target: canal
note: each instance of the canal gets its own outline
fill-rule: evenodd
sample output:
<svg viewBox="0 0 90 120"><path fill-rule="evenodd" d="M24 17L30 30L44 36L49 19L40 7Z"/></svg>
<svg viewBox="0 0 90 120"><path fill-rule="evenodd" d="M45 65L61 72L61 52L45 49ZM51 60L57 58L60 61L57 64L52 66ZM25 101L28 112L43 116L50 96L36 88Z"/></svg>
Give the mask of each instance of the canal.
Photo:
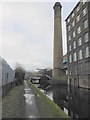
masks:
<svg viewBox="0 0 90 120"><path fill-rule="evenodd" d="M81 88L72 87L61 85L53 85L55 86L51 85L53 86L49 86L47 90L44 90L44 91L40 89L42 91L52 100L67 114L72 118L76 119L79 118L83 118L80 120L84 120L82 119L86 118L90 119L90 90Z"/></svg>

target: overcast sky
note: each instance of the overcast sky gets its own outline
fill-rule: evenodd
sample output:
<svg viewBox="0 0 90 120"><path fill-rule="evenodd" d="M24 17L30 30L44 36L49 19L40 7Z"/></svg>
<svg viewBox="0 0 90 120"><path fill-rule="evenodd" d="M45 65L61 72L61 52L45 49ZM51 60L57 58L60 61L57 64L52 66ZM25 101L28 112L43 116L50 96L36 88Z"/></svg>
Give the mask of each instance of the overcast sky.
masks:
<svg viewBox="0 0 90 120"><path fill-rule="evenodd" d="M0 32L2 36L0 38L0 44L2 40L2 53L1 55L13 68L17 62L18 63L22 64L27 70L33 70L37 68L43 68L52 67L53 51L53 40L54 34L53 29L54 31L53 25L54 27L54 21L53 6L55 2L33 2L35 3L29 2L11 2L5 2L1 4L0 5L0 10L2 14L0 14ZM62 6L62 25L63 31L62 29L63 39L63 54L67 53L66 52L67 46L66 48L65 25L65 20L67 16L68 16L70 12L76 4L76 2L61 2ZM1 51L1 46L0 49Z"/></svg>

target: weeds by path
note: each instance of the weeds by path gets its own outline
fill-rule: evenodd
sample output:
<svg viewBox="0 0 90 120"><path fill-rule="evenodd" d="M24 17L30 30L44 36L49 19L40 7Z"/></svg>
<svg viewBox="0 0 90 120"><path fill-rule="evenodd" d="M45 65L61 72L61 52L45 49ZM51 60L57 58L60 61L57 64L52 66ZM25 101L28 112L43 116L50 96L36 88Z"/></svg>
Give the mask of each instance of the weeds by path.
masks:
<svg viewBox="0 0 90 120"><path fill-rule="evenodd" d="M37 88L31 83L29 82L27 82L29 86L32 90L34 95L35 95L36 99L36 103L40 116L40 118L62 118L60 119L64 118L64 120L72 120L69 116L64 113L58 106L45 95Z"/></svg>

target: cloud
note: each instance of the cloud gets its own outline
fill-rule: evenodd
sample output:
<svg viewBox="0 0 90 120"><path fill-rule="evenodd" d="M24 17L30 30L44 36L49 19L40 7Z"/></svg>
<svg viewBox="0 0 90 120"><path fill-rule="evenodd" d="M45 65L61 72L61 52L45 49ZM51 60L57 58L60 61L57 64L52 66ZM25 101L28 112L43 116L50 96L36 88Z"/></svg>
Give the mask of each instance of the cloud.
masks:
<svg viewBox="0 0 90 120"><path fill-rule="evenodd" d="M44 4L44 8L42 7L42 3L4 3L3 6L3 17L2 38L3 42L2 48L3 56L8 62L12 66L14 66L16 62L24 65L26 69L34 69L38 67L46 67L51 66L52 62L52 35L53 31L52 22L51 24L52 18L48 16L51 14L47 14L47 9L49 9L48 5L46 4ZM45 12L45 7L47 8ZM49 11L51 12L50 9ZM50 62L47 62L48 61Z"/></svg>
<svg viewBox="0 0 90 120"><path fill-rule="evenodd" d="M54 22L53 7L54 3L48 2L49 3L37 2L32 3L22 2L7 2L3 3L2 4L2 9L0 9L2 11L0 15L0 30L2 34L2 36L0 39L0 43L2 39L2 49L3 55L2 55L12 67L17 63L23 64L23 66L27 69L31 70L32 69L36 69L37 67L41 68L50 67L52 66L53 38ZM62 29L63 37L63 41L64 55L66 52L66 45L64 47L64 44L66 44L65 25L64 22L62 22L63 24ZM64 12L63 20L61 21L64 21L67 14L65 11L66 7L65 6ZM65 4L62 5L66 6Z"/></svg>
<svg viewBox="0 0 90 120"><path fill-rule="evenodd" d="M56 2L56 0L1 0L1 2ZM73 2L79 2L79 0L67 0L69 1L65 0L58 0L58 2L70 2L68 3ZM85 0L80 0L83 1L87 1Z"/></svg>

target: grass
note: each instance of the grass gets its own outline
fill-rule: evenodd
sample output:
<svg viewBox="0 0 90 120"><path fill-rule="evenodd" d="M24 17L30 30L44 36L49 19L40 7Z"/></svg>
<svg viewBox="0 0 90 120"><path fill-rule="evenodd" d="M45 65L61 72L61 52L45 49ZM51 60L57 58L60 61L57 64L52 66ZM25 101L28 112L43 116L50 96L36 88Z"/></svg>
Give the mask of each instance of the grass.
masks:
<svg viewBox="0 0 90 120"><path fill-rule="evenodd" d="M29 82L27 82L29 86L32 90L34 95L35 95L36 99L36 104L41 118L64 118L65 120L65 118L70 120L70 117L63 112L60 108L61 107L59 107L45 95L37 88L31 83Z"/></svg>
<svg viewBox="0 0 90 120"><path fill-rule="evenodd" d="M24 93L24 86L22 85L18 86L16 86L11 90L7 93L7 95L3 97L2 102L2 117L5 118L23 118L24 116L24 112L25 114L24 107L25 107L24 104L25 106L24 101L24 95L23 97Z"/></svg>

